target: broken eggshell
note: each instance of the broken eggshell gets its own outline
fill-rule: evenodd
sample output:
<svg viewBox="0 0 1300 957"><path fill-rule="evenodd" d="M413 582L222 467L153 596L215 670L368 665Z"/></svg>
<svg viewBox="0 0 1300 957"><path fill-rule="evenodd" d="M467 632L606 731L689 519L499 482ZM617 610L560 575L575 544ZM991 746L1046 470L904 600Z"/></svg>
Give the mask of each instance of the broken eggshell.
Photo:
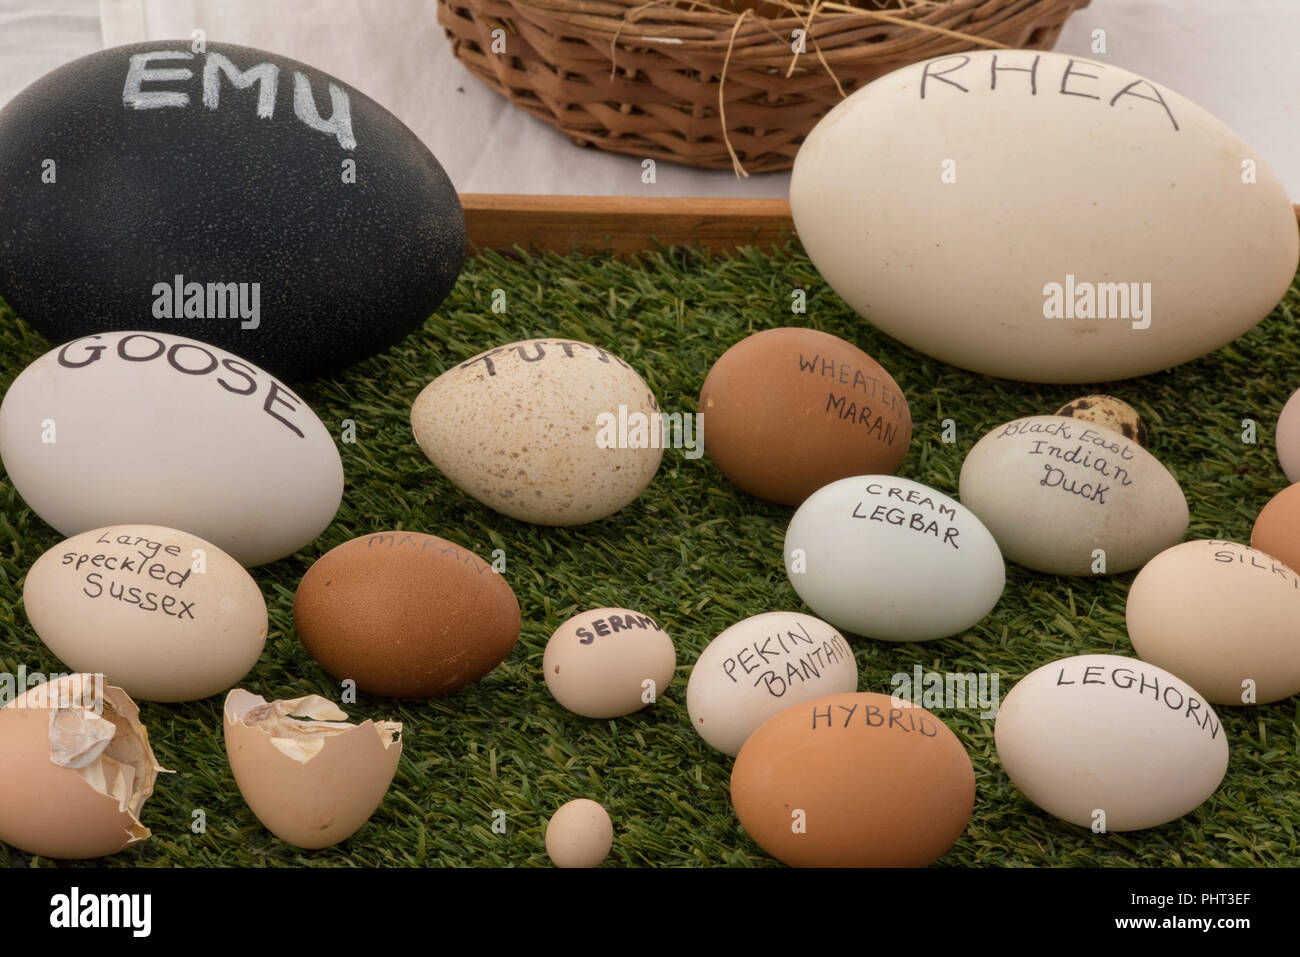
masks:
<svg viewBox="0 0 1300 957"><path fill-rule="evenodd" d="M400 722L366 720L358 726L346 722L347 715L327 699L315 695L271 702L238 687L227 695L224 710L225 740L230 767L241 793L258 820L280 839L305 849L319 849L341 842L360 829L380 805L391 783L401 755Z"/></svg>
<svg viewBox="0 0 1300 957"><path fill-rule="evenodd" d="M104 684L102 675L74 674L31 688L0 710L0 841L26 852L50 858L83 859L110 855L148 838L152 832L140 822L141 809L152 794L157 774L166 770L157 764L136 705L122 689Z"/></svg>

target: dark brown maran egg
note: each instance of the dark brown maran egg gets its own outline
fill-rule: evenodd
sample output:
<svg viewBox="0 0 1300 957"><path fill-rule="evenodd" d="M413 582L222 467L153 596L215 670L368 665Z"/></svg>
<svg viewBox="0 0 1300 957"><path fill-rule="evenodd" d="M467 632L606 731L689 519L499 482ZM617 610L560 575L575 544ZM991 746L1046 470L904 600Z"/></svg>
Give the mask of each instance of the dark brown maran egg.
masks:
<svg viewBox="0 0 1300 957"><path fill-rule="evenodd" d="M491 565L467 549L442 538L414 532L392 531L361 536L330 550L310 568L300 584L294 602L294 625L305 648L332 676L354 680L358 689L376 695L404 698L426 697L454 692L482 678L508 655L518 639L521 623L520 607L511 587Z"/></svg>
<svg viewBox="0 0 1300 957"><path fill-rule="evenodd" d="M866 353L845 340L814 329L780 328L756 333L730 347L712 367L702 387L699 404L704 423L704 445L710 457L727 478L757 498L786 505L798 505L819 488L849 476L893 474L906 456L913 429L906 397L888 372Z"/></svg>

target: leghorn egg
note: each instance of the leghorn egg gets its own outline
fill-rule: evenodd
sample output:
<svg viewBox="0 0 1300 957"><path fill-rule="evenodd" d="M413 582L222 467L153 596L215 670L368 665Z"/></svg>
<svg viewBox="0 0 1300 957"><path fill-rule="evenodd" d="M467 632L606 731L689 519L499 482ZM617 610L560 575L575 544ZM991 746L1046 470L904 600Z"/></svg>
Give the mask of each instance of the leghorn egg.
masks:
<svg viewBox="0 0 1300 957"><path fill-rule="evenodd" d="M157 764L136 705L122 689L104 684L102 676L75 673L30 689L0 709L0 841L30 853L52 858L83 859L109 855L147 839L151 832L140 820L142 808L151 795L158 772L165 770Z"/></svg>
<svg viewBox="0 0 1300 957"><path fill-rule="evenodd" d="M289 700L268 701L238 687L230 692L225 703L225 742L233 776L247 804L264 826L285 841L306 849L324 848L344 840L361 828L382 802L395 773L402 750L400 723L390 721L347 723L347 715L328 700L315 695Z"/></svg>

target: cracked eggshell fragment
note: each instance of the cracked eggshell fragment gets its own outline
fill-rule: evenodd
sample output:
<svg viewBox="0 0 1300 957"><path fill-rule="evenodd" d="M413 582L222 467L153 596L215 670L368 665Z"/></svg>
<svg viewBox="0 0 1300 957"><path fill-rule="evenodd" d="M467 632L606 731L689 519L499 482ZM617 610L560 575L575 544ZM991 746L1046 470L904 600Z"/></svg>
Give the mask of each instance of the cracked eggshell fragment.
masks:
<svg viewBox="0 0 1300 957"><path fill-rule="evenodd" d="M224 711L225 742L232 773L243 797L259 821L280 839L305 849L324 848L343 841L361 828L382 802L394 776L402 750L400 722L367 720L357 726L346 722L347 715L327 699L315 695L271 702L237 687L227 695Z"/></svg>
<svg viewBox="0 0 1300 957"><path fill-rule="evenodd" d="M0 841L29 853L51 858L80 859L107 856L146 839L152 832L140 822L141 808L152 794L157 773L166 771L157 764L136 705L122 689L104 684L102 676L75 674L30 689L0 710Z"/></svg>
<svg viewBox="0 0 1300 957"><path fill-rule="evenodd" d="M516 342L481 353L444 372L421 392L412 406L411 421L415 439L429 460L463 491L504 515L535 524L561 526L597 521L615 513L636 499L654 478L662 458L659 405L649 387L632 366L606 349L580 341L547 338Z"/></svg>

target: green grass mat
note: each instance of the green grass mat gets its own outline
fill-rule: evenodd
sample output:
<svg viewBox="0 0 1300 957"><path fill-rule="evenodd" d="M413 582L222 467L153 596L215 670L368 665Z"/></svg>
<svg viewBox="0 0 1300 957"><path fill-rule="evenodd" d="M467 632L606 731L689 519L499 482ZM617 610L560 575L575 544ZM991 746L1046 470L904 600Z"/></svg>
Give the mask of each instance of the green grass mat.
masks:
<svg viewBox="0 0 1300 957"><path fill-rule="evenodd" d="M1092 388L1017 384L963 372L902 347L853 315L795 247L771 257L752 250L730 260L672 253L629 265L598 258L473 258L438 315L392 350L301 391L337 438L342 420L355 420L357 443L339 445L348 479L342 507L325 535L296 556L254 570L272 616L265 654L242 685L270 699L317 693L337 700L340 686L305 654L292 630L294 589L314 558L357 534L394 527L448 537L484 556L501 547L524 615L521 641L506 661L480 682L445 699L401 703L361 695L349 715L403 721L405 748L394 784L379 810L354 837L333 849L304 853L271 836L246 807L228 770L221 733L221 697L184 705L141 704L159 761L178 773L162 776L142 816L154 837L102 865L546 866L543 832L550 813L569 798L588 797L607 806L617 833L608 865L774 865L745 834L729 804L730 759L714 751L690 730L684 692L692 664L712 637L740 618L770 610L804 610L782 570L782 541L791 510L757 502L732 486L709 461L669 450L651 487L611 520L574 528L537 528L502 517L459 492L426 461L411 436L408 408L422 387L449 366L490 346L531 337L564 335L609 347L640 371L667 411L694 411L705 373L725 348L751 332L782 325L810 325L854 342L886 366L906 392L916 427L912 447L899 473L955 496L962 457L984 432L1012 417L1047 412ZM1220 709L1232 754L1224 785L1200 809L1148 832L1096 835L1040 812L1012 787L995 757L992 722L971 711L938 710L964 743L976 768L977 797L969 827L939 865L1300 865L1300 700L1266 706ZM1171 371L1104 387L1134 404L1151 428L1150 449L1180 480L1192 510L1189 537L1248 541L1255 515L1287 483L1273 452L1273 424L1286 398L1300 383L1300 289L1295 286L1269 319L1236 343ZM1093 652L1132 655L1123 612L1132 574L1096 579L1062 579L1008 565L1007 590L991 615L961 637L910 646L853 640L862 690L890 692L890 675L913 670L998 672L1003 695L1023 674L1056 657ZM610 722L579 718L553 702L540 672L549 633L573 612L602 605L637 608L663 622L676 643L679 663L673 683L648 711ZM61 538L31 513L6 481L0 488L0 670L65 670L32 632L21 606L22 577L37 557ZM51 346L0 309L0 387ZM0 844L0 864L51 865ZM807 314L790 315L791 289L808 289ZM939 441L944 417L957 421L957 444ZM1242 419L1258 421L1257 443L1242 444ZM492 832L494 808L506 811L506 834ZM507 312L491 311L493 289L506 292ZM206 815L206 833L191 833L192 811Z"/></svg>

